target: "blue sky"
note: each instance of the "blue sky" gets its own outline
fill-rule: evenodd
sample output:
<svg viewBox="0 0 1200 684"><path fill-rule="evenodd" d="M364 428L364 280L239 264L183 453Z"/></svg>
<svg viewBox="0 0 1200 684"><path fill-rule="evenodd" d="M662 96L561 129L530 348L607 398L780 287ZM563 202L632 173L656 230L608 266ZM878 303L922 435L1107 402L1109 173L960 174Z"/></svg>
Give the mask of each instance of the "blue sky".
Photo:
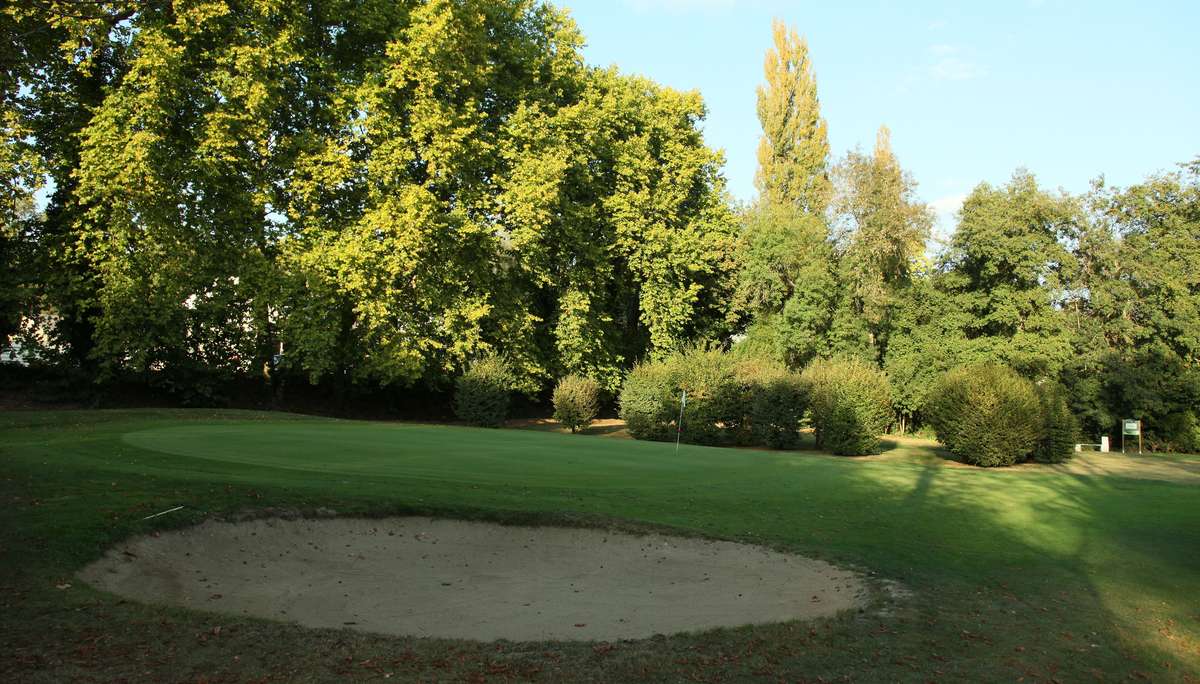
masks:
<svg viewBox="0 0 1200 684"><path fill-rule="evenodd" d="M704 132L709 145L726 150L729 188L738 199L751 200L759 127L755 113L755 87L761 82L763 53L770 43L770 18L781 17L807 37L835 158L857 145L870 150L879 124L889 125L896 155L920 184L919 195L941 213L944 230L963 196L981 181L1004 183L1018 166L1030 169L1044 186L1080 193L1098 174L1122 186L1200 154L1200 2L1071 2L1048 0L1001 2L785 2L781 0L557 0L557 4L568 7L587 40L585 55L590 63L616 66L679 89L699 89L710 109Z"/></svg>

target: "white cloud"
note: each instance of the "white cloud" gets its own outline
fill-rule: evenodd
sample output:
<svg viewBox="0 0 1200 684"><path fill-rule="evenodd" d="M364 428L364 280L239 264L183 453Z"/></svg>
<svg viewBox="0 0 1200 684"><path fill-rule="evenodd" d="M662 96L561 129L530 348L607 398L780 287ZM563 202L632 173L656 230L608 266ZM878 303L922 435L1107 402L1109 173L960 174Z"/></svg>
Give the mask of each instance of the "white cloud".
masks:
<svg viewBox="0 0 1200 684"><path fill-rule="evenodd" d="M941 197L930 202L928 206L940 215L952 215L960 209L968 194L964 193Z"/></svg>
<svg viewBox="0 0 1200 684"><path fill-rule="evenodd" d="M984 74L983 68L973 62L955 57L948 57L940 60L933 65L931 72L935 79L951 81L962 81L974 79Z"/></svg>
<svg viewBox="0 0 1200 684"><path fill-rule="evenodd" d="M964 56L961 47L949 44L936 44L929 47L928 51L935 59L930 68L930 75L937 80L952 81L961 81L970 80L984 75L985 71L981 66Z"/></svg>
<svg viewBox="0 0 1200 684"><path fill-rule="evenodd" d="M928 203L929 208L935 213L935 224L933 234L934 241L945 241L954 233L956 215L969 194L963 193L940 197Z"/></svg>

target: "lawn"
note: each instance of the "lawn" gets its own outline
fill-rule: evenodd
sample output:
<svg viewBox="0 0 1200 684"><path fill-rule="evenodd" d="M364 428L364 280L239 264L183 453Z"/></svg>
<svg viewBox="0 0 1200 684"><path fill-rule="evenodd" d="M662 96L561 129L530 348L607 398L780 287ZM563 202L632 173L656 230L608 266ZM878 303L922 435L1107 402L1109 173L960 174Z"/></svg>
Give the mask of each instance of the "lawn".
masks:
<svg viewBox="0 0 1200 684"><path fill-rule="evenodd" d="M315 681L342 680L597 681L952 681L1200 680L1200 489L1192 474L1200 458L1172 457L1182 477L1139 478L1136 465L1087 455L1075 466L982 470L946 462L926 443L893 440L878 458L837 458L806 451L778 452L683 446L545 431L342 421L270 413L152 410L0 413L0 681ZM286 624L135 604L92 590L72 574L122 537L190 524L212 515L255 515L268 508L284 511L331 509L343 514L433 513L506 522L617 525L752 542L818 557L870 573L879 588L897 582L908 596L890 602L882 589L868 610L810 623L786 623L614 643L484 643L395 638L342 630L312 630ZM186 509L148 520L142 517L180 505Z"/></svg>

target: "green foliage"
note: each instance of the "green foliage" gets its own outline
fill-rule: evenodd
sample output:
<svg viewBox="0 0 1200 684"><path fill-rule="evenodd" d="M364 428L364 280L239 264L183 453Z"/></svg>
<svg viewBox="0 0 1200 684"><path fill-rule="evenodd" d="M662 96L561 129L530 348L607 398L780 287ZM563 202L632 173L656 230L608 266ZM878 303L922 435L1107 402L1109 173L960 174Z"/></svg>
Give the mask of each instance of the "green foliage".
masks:
<svg viewBox="0 0 1200 684"><path fill-rule="evenodd" d="M917 279L903 291L892 320L883 366L891 381L892 397L898 420L898 427L902 433L919 426L922 419L922 411L933 386L941 375L962 362L964 356L971 354L971 346L961 332L962 312L955 309L952 297L939 287L934 278L925 277Z"/></svg>
<svg viewBox="0 0 1200 684"><path fill-rule="evenodd" d="M735 225L725 199L720 154L704 146L698 125L706 113L701 97L582 63L582 38L566 13L547 4L522 0L406 3L334 0L312 7L265 2L207 3L166 12L105 4L80 15L56 1L0 15L4 36L20 36L18 60L0 75L5 114L0 123L1 190L27 192L44 168L56 185L36 246L58 335L79 361L98 360L108 374L159 373L175 384L201 365L228 375L255 376L283 343L287 368L335 384L439 384L483 352L504 353L522 391L535 392L556 372L583 373L615 391L630 359L669 352L691 338L727 334ZM0 257L8 261L9 197L0 197L6 231ZM6 327L16 307L1 302Z"/></svg>
<svg viewBox="0 0 1200 684"><path fill-rule="evenodd" d="M630 372L620 395L621 414L635 439L673 440L679 427L681 394L687 391L687 401L682 413L681 441L708 445L759 444L777 448L787 448L796 444L800 420L804 412L806 395L795 376L776 363L739 357L716 350L695 349L672 355L660 361L639 364Z"/></svg>
<svg viewBox="0 0 1200 684"><path fill-rule="evenodd" d="M555 420L570 429L572 433L589 426L599 412L601 387L594 379L573 375L569 375L560 379L554 390L552 398Z"/></svg>
<svg viewBox="0 0 1200 684"><path fill-rule="evenodd" d="M1060 310L1054 304L1066 296L1067 286L1065 275L1073 259L1060 241L1075 233L1081 218L1077 200L1065 195L1053 195L1039 188L1033 175L1019 170L1006 186L998 188L982 183L965 199L959 222L941 266L947 273L941 284L954 296L953 305L965 314L961 317L962 335L974 345L976 357L1008 366L1030 376L1054 376L1071 357L1070 337Z"/></svg>
<svg viewBox="0 0 1200 684"><path fill-rule="evenodd" d="M737 308L752 315L753 321L747 329L747 339L741 344L753 349L756 354L780 361L792 368L800 368L821 351L828 328L836 286L832 272L833 252L828 240L828 230L822 218L785 205L760 204L746 213L737 258L739 269L736 296Z"/></svg>
<svg viewBox="0 0 1200 684"><path fill-rule="evenodd" d="M889 129L880 127L875 149L871 157L853 150L834 170L838 190L835 207L845 226L841 240L840 273L845 291L842 302L843 316L860 324L859 336L865 332L865 344L875 362L883 363L893 325L892 320L901 298L924 259L925 246L933 224L933 214L927 206L916 198L916 184L911 175L903 171L891 149ZM842 336L853 339L854 331L842 330Z"/></svg>
<svg viewBox="0 0 1200 684"><path fill-rule="evenodd" d="M488 356L473 362L465 373L457 379L454 400L455 413L462 420L474 425L486 427L500 427L507 420L514 381L513 375L508 364L497 356Z"/></svg>
<svg viewBox="0 0 1200 684"><path fill-rule="evenodd" d="M776 449L789 449L795 447L799 439L799 428L808 404L808 392L798 375L789 371L783 366L767 361L751 359L736 364L735 371L743 393L742 408L749 426L748 434L742 440Z"/></svg>
<svg viewBox="0 0 1200 684"><path fill-rule="evenodd" d="M676 370L673 365L663 361L649 361L636 364L627 375L619 396L620 416L624 420L631 435L636 439L661 441L674 438L674 423L678 414L679 393L677 389Z"/></svg>
<svg viewBox="0 0 1200 684"><path fill-rule="evenodd" d="M821 118L815 75L809 58L807 42L780 20L772 23L773 49L768 50L764 66L765 84L757 89L757 113L763 131L758 150L759 166L755 181L760 194L767 204L789 207L818 216L824 213L830 199L831 189L827 166L829 151L826 122Z"/></svg>
<svg viewBox="0 0 1200 684"><path fill-rule="evenodd" d="M444 386L480 355L499 354L509 361L514 389L534 395L556 376L583 375L615 394L633 359L662 359L703 339L723 344L742 331L742 350L798 369L818 357L855 356L886 370L901 427L919 423L936 376L957 364L991 362L1062 382L1087 434L1112 433L1119 418L1141 418L1152 449L1195 448L1200 388L1200 160L1124 189L1097 184L1083 199L1046 192L1023 170L1002 186L979 185L965 201L951 244L935 270L921 258L930 218L881 130L873 154L852 153L830 174L828 141L807 44L777 21L758 96L760 202L739 219L727 201L721 153L704 145L701 127L706 111L701 96L584 64L583 38L564 9L528 0L337 0L305 5L256 0L182 4L92 3L84 13L65 0L48 0L0 10L0 39L9 53L0 80L0 339L23 325L43 358L98 380L119 377L169 389L185 402L215 403L215 387L279 370L331 385L342 396L356 386ZM762 442L737 364L696 358L697 368L669 381L666 395L695 384L697 438L712 443ZM44 212L31 203L40 185L50 190ZM645 429L654 432L676 419L654 415ZM854 423L846 411L829 413L838 425ZM788 443L790 427L769 438Z"/></svg>
<svg viewBox="0 0 1200 684"><path fill-rule="evenodd" d="M816 360L802 372L801 378L809 394L811 418L816 431L818 446L840 455L863 455L878 452L878 437L886 431L892 419L891 392L887 376L871 364L857 359Z"/></svg>
<svg viewBox="0 0 1200 684"><path fill-rule="evenodd" d="M1071 412L1064 388L1056 383L1045 382L1038 387L1038 396L1041 414L1041 426L1039 439L1032 455L1032 460L1045 463L1056 463L1068 461L1074 455L1074 446L1079 440L1079 422Z"/></svg>
<svg viewBox="0 0 1200 684"><path fill-rule="evenodd" d="M926 409L926 414L939 439L949 450L966 463L983 466L1008 466L1026 460L1038 445L1042 436L1043 412L1035 385L1009 368L993 364L963 365L946 373L933 388ZM1053 439L1061 439L1061 435L1055 435Z"/></svg>

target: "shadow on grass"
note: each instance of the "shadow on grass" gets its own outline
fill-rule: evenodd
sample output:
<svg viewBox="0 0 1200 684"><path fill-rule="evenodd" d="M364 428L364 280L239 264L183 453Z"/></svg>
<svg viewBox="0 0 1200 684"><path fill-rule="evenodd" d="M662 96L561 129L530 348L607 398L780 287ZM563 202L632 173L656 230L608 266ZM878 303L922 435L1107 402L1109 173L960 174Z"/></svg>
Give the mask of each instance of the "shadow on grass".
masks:
<svg viewBox="0 0 1200 684"><path fill-rule="evenodd" d="M1007 473L912 460L904 469L887 459L919 446L897 439L880 458L763 459L743 451L728 451L744 472L722 472L721 479L682 486L671 472L645 474L663 486L624 490L564 486L538 487L518 472L493 483L348 471L284 477L270 466L225 464L218 474L188 469L189 460L154 451L137 454L179 465L171 476L145 477L106 465L109 452L131 446L89 435L84 441L21 451L5 446L0 464L0 563L4 608L0 616L0 674L8 681L65 681L75 679L271 679L321 681L391 674L401 680L499 678L544 681L665 681L737 679L904 681L1084 680L1102 677L1185 681L1200 663L1196 654L1200 513L1179 486L1052 473ZM181 500L203 501L206 511L223 515L270 506L307 509L325 507L350 515L421 514L521 524L624 526L631 530L674 532L765 544L855 566L908 586L915 595L888 608L807 623L783 623L602 645L573 643L491 644L356 634L119 602L91 591L55 589L80 564L124 536L183 525L195 516L138 521L141 514ZM470 455L456 455L464 476L478 468Z"/></svg>

